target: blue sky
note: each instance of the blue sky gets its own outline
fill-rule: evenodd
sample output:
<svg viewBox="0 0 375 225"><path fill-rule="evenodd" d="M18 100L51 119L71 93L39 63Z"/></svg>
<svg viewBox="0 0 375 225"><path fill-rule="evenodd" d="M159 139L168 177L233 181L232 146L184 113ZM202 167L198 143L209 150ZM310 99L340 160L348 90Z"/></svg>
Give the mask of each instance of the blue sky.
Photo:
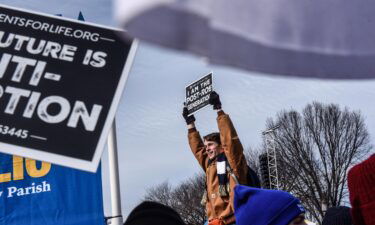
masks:
<svg viewBox="0 0 375 225"><path fill-rule="evenodd" d="M375 95L375 80L345 81L288 78L266 74L254 73L218 66L207 65L203 59L189 54L164 49L141 42L121 100L116 118L118 133L119 160L123 214L127 215L140 201L144 194L146 189L167 180L175 184L195 174L200 170L188 147L186 126L181 114L185 86L189 84L211 71L214 73L214 88L221 96L224 110L230 114L243 144L246 149L250 147L255 148L261 144L261 133L265 126L266 119L275 116L279 110L293 108L300 111L306 104L316 101L327 103L336 103L343 107L348 107L352 110L361 110L371 136L372 143L375 143L375 106L372 102ZM68 0L62 1L52 0L48 1L38 0L0 0L0 4L8 5L51 14L62 14L67 17L76 19L80 10L87 21L114 27L116 23L112 17L112 2L108 0ZM207 107L196 113L197 125L202 134L208 133L216 130L215 113ZM110 200L107 155L106 150L102 158L103 167L103 186L105 209L106 216L110 214Z"/></svg>

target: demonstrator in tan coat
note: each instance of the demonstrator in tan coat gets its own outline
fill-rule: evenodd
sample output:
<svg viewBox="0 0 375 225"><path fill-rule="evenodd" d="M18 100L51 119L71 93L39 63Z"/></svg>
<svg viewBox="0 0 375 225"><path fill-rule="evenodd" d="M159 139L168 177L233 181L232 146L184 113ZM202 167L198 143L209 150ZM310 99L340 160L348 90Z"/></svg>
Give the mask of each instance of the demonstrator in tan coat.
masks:
<svg viewBox="0 0 375 225"><path fill-rule="evenodd" d="M209 102L217 112L217 120L219 133L214 133L204 136L203 141L195 126L195 117L192 115L188 116L187 109L188 108L184 107L183 115L186 121L188 128L188 138L190 147L197 160L206 174L206 192L204 193L203 200L205 202L209 225L224 225L235 224L233 201L234 195L233 188L238 183L245 184L247 175L247 166L245 157L243 153L243 148L228 114L221 109L221 104L219 96L216 92L212 92L210 96Z"/></svg>

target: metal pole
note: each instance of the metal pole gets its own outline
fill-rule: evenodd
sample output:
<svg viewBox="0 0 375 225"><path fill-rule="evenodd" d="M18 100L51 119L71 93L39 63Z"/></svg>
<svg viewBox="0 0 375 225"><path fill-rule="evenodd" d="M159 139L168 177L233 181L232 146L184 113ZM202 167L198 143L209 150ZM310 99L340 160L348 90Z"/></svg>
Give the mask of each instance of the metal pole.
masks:
<svg viewBox="0 0 375 225"><path fill-rule="evenodd" d="M115 119L114 119L110 132L108 136L108 144L109 166L110 183L111 195L111 203L112 215L109 224L114 225L122 225L123 221L121 209L121 201L120 188L119 175L118 162L117 147L116 128Z"/></svg>
<svg viewBox="0 0 375 225"><path fill-rule="evenodd" d="M268 166L269 173L270 187L268 188L278 190L279 188L278 173L277 162L277 158L275 142L275 130L279 128L281 126L279 125L275 126L270 129L263 132L262 133L265 143L267 152Z"/></svg>

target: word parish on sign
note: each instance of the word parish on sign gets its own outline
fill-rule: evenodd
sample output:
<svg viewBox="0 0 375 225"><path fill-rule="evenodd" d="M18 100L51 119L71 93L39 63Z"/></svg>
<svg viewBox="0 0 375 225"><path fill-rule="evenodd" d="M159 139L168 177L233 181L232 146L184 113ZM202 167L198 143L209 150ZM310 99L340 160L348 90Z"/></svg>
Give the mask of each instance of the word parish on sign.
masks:
<svg viewBox="0 0 375 225"><path fill-rule="evenodd" d="M210 93L213 91L212 82L212 73L210 73L207 75L195 82L186 87L186 101L185 101L189 114L191 114L197 111L210 103L208 103Z"/></svg>

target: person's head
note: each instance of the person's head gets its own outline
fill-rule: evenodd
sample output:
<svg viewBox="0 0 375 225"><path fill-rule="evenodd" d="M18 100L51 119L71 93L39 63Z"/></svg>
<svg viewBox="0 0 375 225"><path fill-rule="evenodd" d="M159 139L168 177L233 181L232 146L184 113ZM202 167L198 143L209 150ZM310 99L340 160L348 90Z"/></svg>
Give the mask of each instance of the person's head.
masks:
<svg viewBox="0 0 375 225"><path fill-rule="evenodd" d="M234 191L234 208L237 225L267 224L280 225L306 225L305 220L305 210L298 199L287 192L282 191L253 188L241 185L236 185Z"/></svg>
<svg viewBox="0 0 375 225"><path fill-rule="evenodd" d="M338 206L334 207L329 207L325 214L322 223L322 225L351 225L353 224L351 218L350 212L350 208L345 206Z"/></svg>
<svg viewBox="0 0 375 225"><path fill-rule="evenodd" d="M133 209L124 223L124 225L152 225L156 224L171 225L185 225L185 224L177 212L171 208L162 204L155 202L145 201Z"/></svg>
<svg viewBox="0 0 375 225"><path fill-rule="evenodd" d="M305 221L306 221L305 218L305 214L303 213L301 214L296 217L290 222L289 223L288 225L307 225Z"/></svg>
<svg viewBox="0 0 375 225"><path fill-rule="evenodd" d="M223 152L223 149L221 145L220 137L220 133L215 132L207 135L203 137L204 142L205 150L209 158L209 159L213 159L219 154Z"/></svg>
<svg viewBox="0 0 375 225"><path fill-rule="evenodd" d="M351 210L352 219L354 224L375 224L375 173L375 153L366 160L350 169L348 173L348 182L349 196L352 207Z"/></svg>

